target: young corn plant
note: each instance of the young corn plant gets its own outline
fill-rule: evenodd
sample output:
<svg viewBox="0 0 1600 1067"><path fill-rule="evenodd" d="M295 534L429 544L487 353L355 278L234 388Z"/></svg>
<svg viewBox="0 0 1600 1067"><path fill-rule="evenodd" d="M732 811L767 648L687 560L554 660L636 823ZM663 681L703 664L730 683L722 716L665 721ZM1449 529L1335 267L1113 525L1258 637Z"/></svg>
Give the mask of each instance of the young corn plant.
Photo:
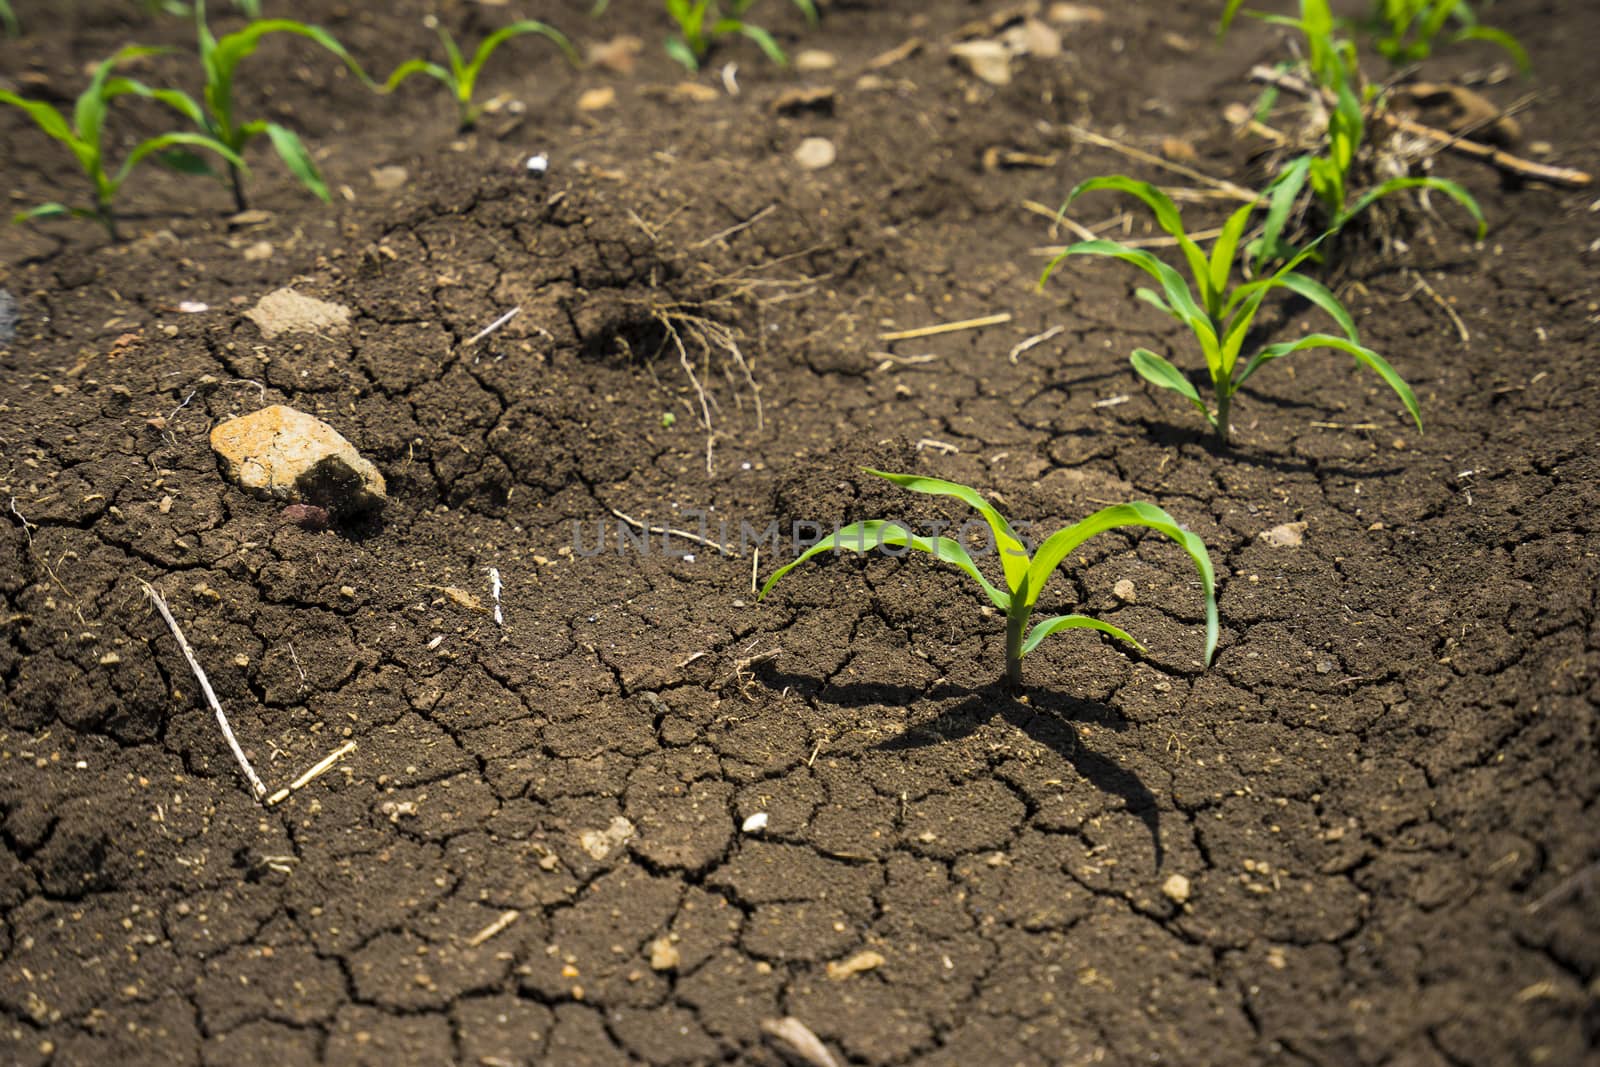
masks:
<svg viewBox="0 0 1600 1067"><path fill-rule="evenodd" d="M105 121L111 100L129 94L156 99L175 107L176 101L171 91L152 89L133 79L114 75L115 69L131 61L166 49L129 45L95 66L88 86L76 100L70 121L50 103L26 99L8 91L0 91L0 102L22 109L44 133L64 145L73 154L92 189L92 206L70 206L57 202L44 203L15 215L14 222L68 215L95 219L103 225L113 242L120 239L114 205L121 187L136 167L151 157L181 170L192 170L193 154L184 150L194 148L210 152L232 166L245 166L232 147L207 134L182 131L161 134L138 143L115 170L108 170L105 141Z"/></svg>
<svg viewBox="0 0 1600 1067"><path fill-rule="evenodd" d="M1139 502L1107 506L1079 522L1050 535L1031 557L1009 522L977 492L964 485L934 478L865 470L913 492L952 497L972 507L987 523L1002 561L1004 584L997 587L984 576L960 541L945 537L921 537L894 522L872 520L850 524L815 544L769 577L759 595L763 599L784 576L806 561L826 552L845 550L864 553L880 547L915 549L950 563L974 579L1006 619L1005 684L1014 695L1023 690L1022 660L1051 634L1070 629L1093 629L1142 648L1121 628L1077 613L1032 620L1040 595L1051 575L1080 544L1101 533L1123 527L1144 527L1158 531L1175 541L1193 561L1203 588L1206 620L1204 662L1210 665L1219 634L1214 570L1203 541L1154 504Z"/></svg>
<svg viewBox="0 0 1600 1067"><path fill-rule="evenodd" d="M519 21L492 33L480 43L470 61L466 60L453 36L435 17L429 16L424 22L435 30L445 50L449 65L445 67L421 58L406 61L396 68L381 90L387 94L414 75L420 74L435 79L449 90L457 108L458 131L471 131L483 109L474 104L473 99L478 79L485 64L499 47L515 37L530 34L542 35L553 43L574 63L578 62L577 53L566 37L551 26L534 20Z"/></svg>
<svg viewBox="0 0 1600 1067"><path fill-rule="evenodd" d="M756 0L730 0L724 5L715 0L665 0L666 11L678 27L678 35L666 39L665 48L669 55L691 71L697 71L717 40L728 36L741 35L754 42L773 63L779 66L787 66L787 57L767 30L743 19ZM813 0L793 0L811 25L816 25L818 14Z"/></svg>
<svg viewBox="0 0 1600 1067"><path fill-rule="evenodd" d="M1441 37L1448 35L1448 43L1476 40L1495 44L1508 53L1521 72L1525 74L1532 70L1528 55L1519 41L1509 33L1480 24L1472 7L1466 0L1373 0L1364 24L1373 35L1375 48L1395 67L1407 66L1430 58Z"/></svg>
<svg viewBox="0 0 1600 1067"><path fill-rule="evenodd" d="M1185 231L1178 208L1158 188L1123 175L1093 178L1073 188L1062 211L1083 193L1105 189L1131 194L1152 210L1158 225L1177 242L1190 273L1190 280L1148 251L1105 239L1081 242L1068 247L1048 263L1040 281L1041 288L1060 264L1073 255L1109 256L1139 267L1159 283L1160 292L1140 287L1135 295L1187 326L1202 351L1210 381L1213 406L1209 407L1189 378L1169 361L1145 348L1135 349L1130 358L1134 370L1151 384L1180 394L1208 421L1221 448L1229 443L1232 396L1266 363L1304 350L1326 348L1345 352L1376 373L1391 387L1421 430L1420 410L1413 391L1381 355L1360 344L1353 318L1325 285L1295 270L1333 230L1292 255L1284 265L1271 275L1235 285L1230 282L1248 221L1260 201L1242 205L1224 222L1209 257ZM1240 357L1252 325L1266 297L1279 288L1298 295L1328 315L1339 328L1340 334L1318 333L1263 347L1241 364ZM1354 205L1357 212L1380 193L1373 190Z"/></svg>
<svg viewBox="0 0 1600 1067"><path fill-rule="evenodd" d="M1378 168L1373 146L1368 143L1369 114L1385 107L1384 95L1363 82L1354 41L1338 32L1343 24L1333 16L1328 0L1299 0L1299 18L1260 12L1248 12L1253 18L1299 31L1305 51L1303 65L1317 98L1314 106L1322 117L1313 148L1284 167L1267 191L1272 204L1263 236L1250 247L1258 271L1265 261L1284 262L1294 251L1282 237L1290 220L1306 213L1299 203L1301 191L1308 189L1310 203L1316 205L1318 218L1312 232L1336 232L1373 202L1401 189L1435 190L1448 195L1482 220L1475 201L1460 186L1441 179L1403 175L1357 191ZM1225 33L1244 0L1227 0L1219 31ZM1275 90L1267 90L1259 110L1265 111L1275 97ZM1376 0L1404 4L1419 0ZM1449 6L1451 0L1434 0Z"/></svg>
<svg viewBox="0 0 1600 1067"><path fill-rule="evenodd" d="M205 79L201 102L173 89L152 92L184 115L209 136L228 147L235 157L242 157L248 143L265 134L282 161L306 189L326 203L331 199L328 188L306 147L297 134L282 125L264 120L242 121L235 111L234 90L238 65L256 51L264 37L282 32L308 39L342 60L362 81L370 84L370 79L340 43L323 29L290 19L258 19L218 40L207 23L204 0L196 0L193 6L199 55ZM241 212L248 207L241 164L228 160L228 172L236 209ZM204 170L203 161L192 161L194 170Z"/></svg>

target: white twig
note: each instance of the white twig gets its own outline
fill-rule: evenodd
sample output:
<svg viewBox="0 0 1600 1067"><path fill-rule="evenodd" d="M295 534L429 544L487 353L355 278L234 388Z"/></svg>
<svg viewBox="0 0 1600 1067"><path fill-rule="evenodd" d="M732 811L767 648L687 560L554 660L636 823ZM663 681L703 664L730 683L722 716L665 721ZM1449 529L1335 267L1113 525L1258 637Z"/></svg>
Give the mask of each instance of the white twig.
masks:
<svg viewBox="0 0 1600 1067"><path fill-rule="evenodd" d="M462 347L471 346L502 327L520 313L522 307L516 306L495 320L483 329L463 343Z"/></svg>
<svg viewBox="0 0 1600 1067"><path fill-rule="evenodd" d="M777 203L772 203L744 221L729 227L695 243L691 248L701 248L733 235L753 225L773 212L777 208Z"/></svg>
<svg viewBox="0 0 1600 1067"><path fill-rule="evenodd" d="M1065 327L1061 325L1056 325L1045 331L1027 338L1016 345L1011 349L1008 355L1009 362L1015 365L1021 355L1037 345L1053 338L1064 332Z"/></svg>
<svg viewBox="0 0 1600 1067"><path fill-rule="evenodd" d="M301 789L333 767L343 757L356 749L357 745L353 740L345 743L310 768L288 786L279 790L266 800L267 806L273 806L288 798L292 793Z"/></svg>
<svg viewBox="0 0 1600 1067"><path fill-rule="evenodd" d="M648 535L674 536L713 549L725 556L736 557L736 553L724 545L689 532L667 527L650 526L631 517L612 507L612 514L634 528L642 531Z"/></svg>
<svg viewBox="0 0 1600 1067"><path fill-rule="evenodd" d="M505 910L495 919L478 931L468 942L469 947L478 947L506 929L520 917L520 912L516 910Z"/></svg>
<svg viewBox="0 0 1600 1067"><path fill-rule="evenodd" d="M491 593L494 603L494 620L497 626L504 626L504 621L501 606L501 598L502 584L498 568L490 567L487 572L491 582Z"/></svg>
<svg viewBox="0 0 1600 1067"><path fill-rule="evenodd" d="M252 767L235 736L217 697L185 636L181 630L163 596L149 583L139 579L146 595L153 603L169 627L212 709L229 746L250 783L256 799L260 801L267 793L267 789Z"/></svg>

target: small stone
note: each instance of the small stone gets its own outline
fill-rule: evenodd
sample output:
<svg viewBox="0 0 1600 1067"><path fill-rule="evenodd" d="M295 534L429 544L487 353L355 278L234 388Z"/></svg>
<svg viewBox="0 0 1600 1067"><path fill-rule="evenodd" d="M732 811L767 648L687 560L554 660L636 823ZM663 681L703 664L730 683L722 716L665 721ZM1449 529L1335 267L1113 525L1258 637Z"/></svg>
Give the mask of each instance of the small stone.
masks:
<svg viewBox="0 0 1600 1067"><path fill-rule="evenodd" d="M1308 526L1305 521L1282 524L1257 534L1258 539L1272 547L1286 547L1290 548L1299 547L1303 541L1303 536Z"/></svg>
<svg viewBox="0 0 1600 1067"><path fill-rule="evenodd" d="M615 106L617 99L617 92L613 86L604 86L587 90L580 94L575 105L579 111L588 112L602 110Z"/></svg>
<svg viewBox="0 0 1600 1067"><path fill-rule="evenodd" d="M817 49L805 49L796 54L793 59L794 68L803 73L814 73L832 69L838 65L838 58L831 53Z"/></svg>
<svg viewBox="0 0 1600 1067"><path fill-rule="evenodd" d="M1018 55L1028 55L1046 59L1059 57L1063 51L1060 33L1049 25L1035 17L1029 17L1005 31L1002 40L1011 52Z"/></svg>
<svg viewBox="0 0 1600 1067"><path fill-rule="evenodd" d="M829 979L841 981L854 975L875 969L887 962L881 954L872 950L864 950L842 961L830 961L826 968Z"/></svg>
<svg viewBox="0 0 1600 1067"><path fill-rule="evenodd" d="M644 44L641 38L631 35L622 35L601 43L591 46L588 53L591 66L610 70L623 75L631 74Z"/></svg>
<svg viewBox="0 0 1600 1067"><path fill-rule="evenodd" d="M745 833L754 833L764 830L768 824L768 814L764 812L757 812L747 817L742 823L741 830Z"/></svg>
<svg viewBox="0 0 1600 1067"><path fill-rule="evenodd" d="M1134 603L1138 600L1135 584L1131 579L1120 579L1113 586L1113 596L1125 603Z"/></svg>
<svg viewBox="0 0 1600 1067"><path fill-rule="evenodd" d="M602 830L587 830L580 834L580 845L586 853L596 860L602 860L634 837L635 826L626 818L618 816L613 818L608 826Z"/></svg>
<svg viewBox="0 0 1600 1067"><path fill-rule="evenodd" d="M273 257L275 250L273 244L268 241L259 241L247 246L243 253L245 260L249 262L262 262Z"/></svg>
<svg viewBox="0 0 1600 1067"><path fill-rule="evenodd" d="M292 504L305 503L326 509L332 516L347 517L381 508L387 499L383 475L343 437L323 420L283 405L275 405L222 423L212 430L209 443L223 461L225 477L245 488Z"/></svg>
<svg viewBox="0 0 1600 1067"><path fill-rule="evenodd" d="M796 163L804 170L817 170L826 168L836 160L836 148L830 140L820 137L809 137L804 139L796 149L793 156Z"/></svg>
<svg viewBox="0 0 1600 1067"><path fill-rule="evenodd" d="M371 179L375 188L382 192L387 192L395 190L403 186L407 181L409 176L406 168L401 166L386 166L373 169L370 173Z"/></svg>
<svg viewBox="0 0 1600 1067"><path fill-rule="evenodd" d="M1193 163L1198 161L1198 151L1190 141L1180 138L1168 136L1161 139L1160 148L1162 156L1170 161L1182 163Z"/></svg>
<svg viewBox="0 0 1600 1067"><path fill-rule="evenodd" d="M664 971L675 970L680 964L681 954L669 937L659 937L650 944L650 965L653 970Z"/></svg>
<svg viewBox="0 0 1600 1067"><path fill-rule="evenodd" d="M286 286L264 296L245 316L255 322L264 337L270 339L286 333L320 333L341 330L348 326L350 315L349 309L341 305L302 295Z"/></svg>
<svg viewBox="0 0 1600 1067"><path fill-rule="evenodd" d="M1012 78L1010 65L1011 51L999 41L986 40L960 42L951 46L950 53L976 77L990 85L1001 86L1009 84Z"/></svg>
<svg viewBox="0 0 1600 1067"><path fill-rule="evenodd" d="M1173 874L1166 879L1162 886L1162 893L1176 904L1184 904L1189 900L1191 893L1191 884L1188 878L1181 874Z"/></svg>
<svg viewBox="0 0 1600 1067"><path fill-rule="evenodd" d="M17 320L16 302L13 296L5 289L0 289L0 344L9 344L14 337Z"/></svg>
<svg viewBox="0 0 1600 1067"><path fill-rule="evenodd" d="M1059 2L1051 5L1046 16L1049 22L1064 25L1073 25L1100 24L1106 20L1106 14L1102 9L1094 6L1069 2Z"/></svg>

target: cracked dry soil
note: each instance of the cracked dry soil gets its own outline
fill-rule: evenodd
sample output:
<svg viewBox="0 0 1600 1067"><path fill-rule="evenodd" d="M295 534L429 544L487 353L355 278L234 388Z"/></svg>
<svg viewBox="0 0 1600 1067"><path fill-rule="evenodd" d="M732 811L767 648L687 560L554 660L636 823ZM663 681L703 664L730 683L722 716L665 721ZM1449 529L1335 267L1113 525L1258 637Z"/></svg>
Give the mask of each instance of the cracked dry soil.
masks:
<svg viewBox="0 0 1600 1067"><path fill-rule="evenodd" d="M1260 25L1209 46L1210 3L1106 5L1106 21L1067 29L1067 52L991 89L946 64L942 43L988 4L836 4L813 35L774 4L780 38L837 54L834 70L788 75L738 51L740 95L690 101L652 42L631 75L567 71L544 56L490 67L489 87L527 100L458 143L434 95L374 99L320 58L275 40L247 67L249 104L295 120L352 196L325 210L258 159L259 225L229 229L226 191L149 172L129 184L132 243L106 248L89 226L7 230L0 273L22 316L0 374L0 597L0 1060L11 1064L783 1063L761 1020L795 1015L847 1063L1594 1064L1600 1024L1596 895L1597 511L1595 193L1509 185L1471 163L1437 161L1481 198L1494 228L1481 246L1446 212L1398 254L1354 256L1343 283L1368 339L1418 388L1428 432L1416 435L1375 380L1321 355L1283 363L1238 400L1238 446L1219 455L1175 403L1140 386L1125 362L1134 344L1183 351L1116 265L1069 266L1042 295L1032 288L1049 224L1018 207L1129 163L1063 132L1074 121L1143 145L1187 137L1207 171L1252 180L1247 153L1217 117L1277 43ZM1029 658L1030 705L997 691L1003 630L964 581L923 561L840 559L798 572L759 606L749 584L775 560L616 552L613 509L651 523L740 522L957 516L859 475L862 463L966 480L1044 530L1113 500L1151 498L1204 537L1218 565L1223 638L1213 669L1199 669L1201 606L1181 555L1155 538L1098 538L1046 596L1128 627L1147 653L1081 636L1047 643ZM393 499L379 524L311 533L222 481L206 435L215 421L279 401L327 418L383 470ZM1600 93L1588 70L1600 19L1588 3L1520 0L1492 10L1532 51L1540 97L1522 121L1571 165L1600 164ZM0 76L75 91L82 65L126 40L186 44L182 22L126 22L122 3L44 14L4 50ZM275 788L348 739L356 752L279 807L254 804L138 578L164 589L256 765ZM421 5L302 5L379 72L428 46ZM348 332L264 340L240 312L288 283L355 310ZM0 136L17 207L71 180L56 149L8 112ZM583 41L662 28L643 0L590 23L576 0L541 14ZM878 332L1000 312L1007 325L890 345ZM831 108L774 115L773 100L796 84L835 87ZM833 167L802 173L789 157L812 134L839 146ZM672 334L706 390L717 435L708 475L701 415ZM990 146L1057 157L1050 169L985 169ZM504 576L505 627L478 611L492 566ZM564 548L604 518L614 546L593 557ZM882 71L867 63L914 32L930 46ZM1307 523L1300 547L1272 547L1256 535L1292 520ZM579 90L616 86L615 108L579 115ZM369 169L406 166L402 188L379 192ZM514 305L522 314L481 343L462 343ZM469 4L449 16L478 27L505 13ZM517 166L536 147L554 160L542 181ZM1062 333L1009 361L1015 343L1057 325ZM184 77L172 55L152 60L146 77ZM705 322L734 330L743 370ZM1470 50L1432 71L1492 61Z"/></svg>

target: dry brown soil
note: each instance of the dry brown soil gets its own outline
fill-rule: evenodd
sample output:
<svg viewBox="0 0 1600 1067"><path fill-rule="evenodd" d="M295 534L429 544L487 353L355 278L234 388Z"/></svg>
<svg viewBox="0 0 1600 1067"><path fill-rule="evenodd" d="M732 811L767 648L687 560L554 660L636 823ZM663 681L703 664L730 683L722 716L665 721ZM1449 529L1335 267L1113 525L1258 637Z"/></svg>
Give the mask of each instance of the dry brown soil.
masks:
<svg viewBox="0 0 1600 1067"><path fill-rule="evenodd" d="M1481 245L1447 207L1398 249L1349 255L1339 279L1365 335L1418 389L1428 425L1419 435L1378 380L1329 355L1302 355L1264 371L1237 401L1237 446L1218 452L1177 400L1136 380L1125 354L1140 343L1193 362L1174 327L1131 299L1131 269L1075 260L1040 294L1036 248L1062 240L1022 200L1055 204L1082 177L1117 170L1193 185L1070 136L1073 122L1147 149L1187 139L1202 170L1246 182L1259 177L1220 116L1281 40L1254 23L1216 48L1209 2L1105 4L1105 22L1067 28L1063 57L1021 60L1009 87L983 85L947 60L951 34L993 3L835 3L809 34L788 4L764 5L781 42L833 52L837 68L796 75L731 45L739 94L681 95L653 4L620 1L598 21L575 0L538 12L586 45L632 30L648 42L633 73L566 69L542 43L518 42L489 66L484 94L515 97L462 139L430 83L379 100L305 43L271 42L240 75L246 112L286 118L306 135L340 194L331 208L307 198L257 145L251 190L265 220L233 227L224 187L149 170L129 182L123 245L81 222L5 229L0 276L21 317L0 372L0 1061L15 1064L781 1063L762 1020L796 1016L845 1064L1595 1064L1600 1028L1597 460L1597 192L1514 183L1457 158L1436 165L1480 197L1493 229ZM654 524L797 522L961 516L861 475L860 465L933 473L972 483L1043 532L1112 500L1152 499L1206 538L1220 573L1221 649L1202 670L1199 593L1180 553L1154 536L1097 538L1045 595L1048 609L1089 609L1143 639L1144 653L1085 635L1056 637L1029 658L1027 704L996 688L1004 632L969 582L925 560L847 558L801 569L758 606L750 581L783 557L562 552L615 510ZM378 523L310 531L223 481L206 435L218 420L279 401L322 415L382 468L393 500ZM1526 95L1524 152L1600 170L1599 12L1588 0L1515 0L1490 11L1532 51L1536 75L1485 89L1501 105ZM18 3L27 33L0 44L0 80L59 101L78 91L86 64L128 40L187 45L187 26L115 3ZM139 578L165 591L255 764L276 788L349 739L356 751L281 806L255 804ZM431 47L421 2L300 4L376 71ZM8 110L0 120L7 211L77 189L63 152ZM355 309L349 331L266 341L241 311L285 284ZM879 332L1002 312L1008 324L891 344ZM474 38L524 5L444 4L445 21ZM831 105L778 115L773 102L796 86L833 87ZM705 390L717 433L709 475L700 408L667 324ZM812 173L791 158L805 136L830 138L838 161ZM1467 49L1426 68L1432 78L1482 69L1499 56ZM988 148L1055 157L1051 167L986 168ZM504 628L480 610L493 566L504 579ZM119 103L119 147L160 116ZM138 68L151 81L190 78L177 53ZM878 71L868 61L915 35L928 46ZM1304 522L1300 547L1272 547L1259 533ZM616 105L580 114L578 94L609 85ZM1106 195L1073 210L1093 224L1121 209ZM621 817L634 834L608 851L594 836ZM521 315L477 345L462 343L514 305ZM1293 306L1268 315L1269 332L1312 320ZM408 180L385 192L370 172L394 165ZM1013 345L1054 326L1063 331L1011 360ZM520 168L535 149L552 158L543 179Z"/></svg>

